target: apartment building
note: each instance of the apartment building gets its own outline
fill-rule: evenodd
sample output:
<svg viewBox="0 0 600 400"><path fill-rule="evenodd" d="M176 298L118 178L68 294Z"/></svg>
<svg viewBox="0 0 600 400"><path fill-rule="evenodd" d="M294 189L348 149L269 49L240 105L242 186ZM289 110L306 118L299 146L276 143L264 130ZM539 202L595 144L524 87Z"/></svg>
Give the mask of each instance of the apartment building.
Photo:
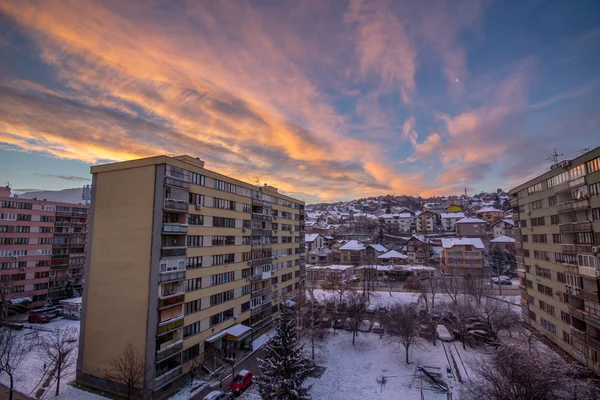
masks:
<svg viewBox="0 0 600 400"><path fill-rule="evenodd" d="M520 281L522 310L532 326L593 371L600 375L600 301L599 292L600 258L600 147L571 160L558 163L547 172L511 190L515 237L517 249L517 262Z"/></svg>
<svg viewBox="0 0 600 400"><path fill-rule="evenodd" d="M425 210L415 217L416 227L416 232L419 234L423 234L439 232L441 230L440 223L441 225L440 215L432 211Z"/></svg>
<svg viewBox="0 0 600 400"><path fill-rule="evenodd" d="M357 266L365 263L366 253L366 247L361 243L355 240L351 240L339 247L341 263L345 265L353 265Z"/></svg>
<svg viewBox="0 0 600 400"><path fill-rule="evenodd" d="M455 223L455 228L457 236L476 237L486 237L486 222L478 218L466 217L459 220Z"/></svg>
<svg viewBox="0 0 600 400"><path fill-rule="evenodd" d="M431 255L431 244L429 239L423 235L413 235L410 239L406 240L404 244L406 246L406 250L408 258L407 261L411 264L426 265L430 263Z"/></svg>
<svg viewBox="0 0 600 400"><path fill-rule="evenodd" d="M443 274L466 276L466 275L475 276L483 276L484 271L483 266L483 257L484 245L480 238L449 238L441 240L442 248L442 253L440 259L440 266Z"/></svg>
<svg viewBox="0 0 600 400"><path fill-rule="evenodd" d="M203 161L187 156L148 158L92 167L93 180L89 245L77 371L77 382L113 392L123 391L119 384L108 381L103 371L131 344L143 353L146 369L144 398L164 398L186 381L190 360L200 357L206 369L215 370L228 360L232 362L246 353L252 338L269 328L281 302L296 295L303 284L304 266L304 203L280 193L272 186L259 187L205 169Z"/></svg>
<svg viewBox="0 0 600 400"><path fill-rule="evenodd" d="M460 212L452 212L450 213L442 213L440 214L442 229L446 232L455 232L455 223L465 217L464 213Z"/></svg>
<svg viewBox="0 0 600 400"><path fill-rule="evenodd" d="M84 269L88 206L33 199L24 199L12 197L10 188L4 186L0 191L0 286L8 300L27 299L32 300L32 307L42 306L48 298L57 301L67 297L67 288L71 288L73 293L81 289Z"/></svg>
<svg viewBox="0 0 600 400"><path fill-rule="evenodd" d="M489 224L491 224L497 220L504 218L507 213L502 210L497 209L493 207L484 207L475 212L476 216L484 220Z"/></svg>
<svg viewBox="0 0 600 400"><path fill-rule="evenodd" d="M493 224L492 227L493 237L496 238L503 236L513 237L514 220L510 219L502 219Z"/></svg>

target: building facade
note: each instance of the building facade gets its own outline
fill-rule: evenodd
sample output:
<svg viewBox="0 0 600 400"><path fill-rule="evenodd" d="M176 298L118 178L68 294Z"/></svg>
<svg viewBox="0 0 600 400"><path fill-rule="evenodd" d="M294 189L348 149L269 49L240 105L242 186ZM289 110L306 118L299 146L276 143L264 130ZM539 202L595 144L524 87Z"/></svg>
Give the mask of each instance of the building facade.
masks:
<svg viewBox="0 0 600 400"><path fill-rule="evenodd" d="M455 232L455 223L465 217L464 213L460 212L452 212L450 213L440 213L442 227L443 231L448 232Z"/></svg>
<svg viewBox="0 0 600 400"><path fill-rule="evenodd" d="M432 211L427 210L422 212L415 218L416 228L416 232L419 234L423 234L439 232L441 228L440 225L440 215Z"/></svg>
<svg viewBox="0 0 600 400"><path fill-rule="evenodd" d="M484 272L483 263L483 257L484 245L480 238L450 238L448 239L442 239L442 254L440 258L440 266L443 273L448 275L473 276L483 276Z"/></svg>
<svg viewBox="0 0 600 400"><path fill-rule="evenodd" d="M121 354L128 343L138 348L143 355L146 368L144 398L164 398L186 381L190 361L199 357L207 370L217 369L223 362L243 355L253 337L268 329L281 302L296 295L303 283L304 267L304 203L281 194L273 186L258 187L205 169L203 161L187 156L149 158L93 167L92 204L77 374L77 380L82 384L116 392L123 390L118 384L107 380L103 371Z"/></svg>
<svg viewBox="0 0 600 400"><path fill-rule="evenodd" d="M493 237L495 238L503 236L513 237L513 233L514 221L512 220L504 219L496 222L492 226Z"/></svg>
<svg viewBox="0 0 600 400"><path fill-rule="evenodd" d="M530 325L543 334L557 345L596 373L600 375L600 299L599 294L600 258L600 147L574 159L554 165L551 170L511 190L514 227L517 250L517 265L520 278L521 300L523 312L528 318Z"/></svg>
<svg viewBox="0 0 600 400"><path fill-rule="evenodd" d="M491 224L497 220L504 218L507 213L502 210L497 209L493 207L484 207L476 212L477 217L481 218L489 224Z"/></svg>
<svg viewBox="0 0 600 400"><path fill-rule="evenodd" d="M478 218L471 218L467 217L459 220L455 223L455 228L457 236L474 237L486 237L486 222Z"/></svg>
<svg viewBox="0 0 600 400"><path fill-rule="evenodd" d="M80 291L83 279L88 212L88 206L33 199L24 199L11 197L10 188L0 188L0 289L5 292L5 298L10 300L26 298L32 300L32 307L42 306L48 298L56 302L69 296L66 288L71 288L73 296Z"/></svg>
<svg viewBox="0 0 600 400"><path fill-rule="evenodd" d="M407 260L409 264L427 265L430 261L431 257L431 246L429 242L429 239L422 235L414 235L405 242L408 259Z"/></svg>

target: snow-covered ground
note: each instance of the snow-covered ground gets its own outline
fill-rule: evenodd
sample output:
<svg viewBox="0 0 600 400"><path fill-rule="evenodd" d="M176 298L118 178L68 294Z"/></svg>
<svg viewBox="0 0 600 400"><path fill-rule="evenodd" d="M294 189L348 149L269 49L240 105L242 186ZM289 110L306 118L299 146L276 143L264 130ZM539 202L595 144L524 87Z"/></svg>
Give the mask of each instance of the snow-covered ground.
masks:
<svg viewBox="0 0 600 400"><path fill-rule="evenodd" d="M37 345L50 330L70 328L75 328L79 333L80 322L71 320L62 319L58 319L45 324L26 324L25 328L19 332L30 345L28 352L20 364L15 374L15 390L28 396L34 397L37 390L41 388L43 383L46 379L46 372L43 361L40 354L40 349ZM61 380L61 391L66 391L67 384L75 379L76 360L77 354L75 354L75 360L71 366L65 372ZM46 398L54 397L54 393L56 389L56 383L52 380L43 397ZM0 382L8 387L10 378L4 373L0 373ZM65 399L74 399L74 397L65 397ZM64 398L59 395L58 399Z"/></svg>

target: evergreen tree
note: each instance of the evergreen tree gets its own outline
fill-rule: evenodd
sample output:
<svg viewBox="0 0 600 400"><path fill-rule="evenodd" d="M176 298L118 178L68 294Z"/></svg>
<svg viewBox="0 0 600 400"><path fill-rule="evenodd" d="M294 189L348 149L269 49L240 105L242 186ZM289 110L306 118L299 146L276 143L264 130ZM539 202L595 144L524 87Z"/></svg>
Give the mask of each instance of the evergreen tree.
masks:
<svg viewBox="0 0 600 400"><path fill-rule="evenodd" d="M260 372L256 379L262 400L310 400L309 387L302 386L312 369L311 361L303 355L303 346L298 339L298 333L297 320L293 308L283 306L276 321L276 333L267 346L265 358L258 360Z"/></svg>
<svg viewBox="0 0 600 400"><path fill-rule="evenodd" d="M506 261L506 256L505 251L501 248L495 244L490 250L488 256L489 262L489 266L493 275L495 273L501 276L504 271L505 273Z"/></svg>

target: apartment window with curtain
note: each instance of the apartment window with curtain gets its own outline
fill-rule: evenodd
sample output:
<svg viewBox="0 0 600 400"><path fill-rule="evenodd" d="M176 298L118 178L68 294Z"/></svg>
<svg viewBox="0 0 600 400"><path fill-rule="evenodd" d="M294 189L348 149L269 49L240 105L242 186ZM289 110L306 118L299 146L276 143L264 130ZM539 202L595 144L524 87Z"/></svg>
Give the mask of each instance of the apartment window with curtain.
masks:
<svg viewBox="0 0 600 400"><path fill-rule="evenodd" d="M189 225L200 226L204 225L204 217L203 215L195 214L188 214L188 223Z"/></svg>
<svg viewBox="0 0 600 400"><path fill-rule="evenodd" d="M201 282L202 278L192 278L194 279L190 279L186 280L185 289L186 292L193 291L201 289Z"/></svg>
<svg viewBox="0 0 600 400"><path fill-rule="evenodd" d="M197 235L188 235L187 238L187 246L190 247L202 247L203 245L203 236Z"/></svg>

